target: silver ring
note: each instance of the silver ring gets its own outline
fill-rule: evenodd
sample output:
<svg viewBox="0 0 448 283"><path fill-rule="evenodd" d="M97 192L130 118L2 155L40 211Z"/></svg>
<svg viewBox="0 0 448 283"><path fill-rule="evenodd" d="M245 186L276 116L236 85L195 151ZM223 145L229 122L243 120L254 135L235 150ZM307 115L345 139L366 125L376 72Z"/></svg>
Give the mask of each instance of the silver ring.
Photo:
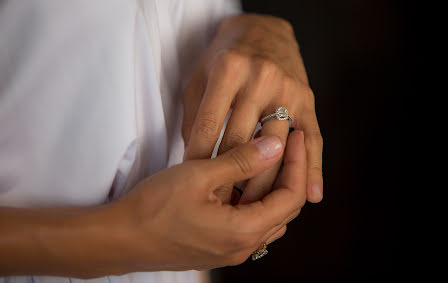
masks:
<svg viewBox="0 0 448 283"><path fill-rule="evenodd" d="M276 109L275 113L270 114L262 118L260 122L262 126L264 122L265 122L272 119L281 120L288 120L289 122L289 127L292 128L293 119L289 116L288 111L285 107L281 106Z"/></svg>

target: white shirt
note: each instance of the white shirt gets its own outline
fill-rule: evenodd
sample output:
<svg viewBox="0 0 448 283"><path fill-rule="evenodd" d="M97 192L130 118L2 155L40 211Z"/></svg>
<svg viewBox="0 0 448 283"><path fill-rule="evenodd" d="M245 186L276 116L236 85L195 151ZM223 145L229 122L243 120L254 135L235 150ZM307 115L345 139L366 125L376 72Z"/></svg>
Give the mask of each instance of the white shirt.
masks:
<svg viewBox="0 0 448 283"><path fill-rule="evenodd" d="M0 206L28 207L74 205L98 205L119 197L142 179L170 166L181 162L184 148L181 132L182 107L181 102L182 84L191 75L194 64L212 37L217 24L222 18L239 12L239 4L233 0L60 0L18 1L10 0L0 2ZM121 276L112 276L91 280L97 282L198 282L200 274L196 271L178 272L137 273ZM0 278L0 283L15 282L67 282L80 280L59 277L22 276Z"/></svg>

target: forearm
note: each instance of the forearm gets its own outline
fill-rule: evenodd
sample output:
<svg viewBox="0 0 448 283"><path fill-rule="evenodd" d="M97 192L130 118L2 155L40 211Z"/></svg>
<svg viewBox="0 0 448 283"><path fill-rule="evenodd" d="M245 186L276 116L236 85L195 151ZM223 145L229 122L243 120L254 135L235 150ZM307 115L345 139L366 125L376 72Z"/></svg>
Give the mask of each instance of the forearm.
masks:
<svg viewBox="0 0 448 283"><path fill-rule="evenodd" d="M113 273L118 274L126 272L121 262L125 261L126 256L130 254L127 238L131 237L130 230L119 227L118 223L127 223L119 220L124 216L110 206L66 208L32 209L12 208L0 208L0 275L48 275L82 277L94 277Z"/></svg>

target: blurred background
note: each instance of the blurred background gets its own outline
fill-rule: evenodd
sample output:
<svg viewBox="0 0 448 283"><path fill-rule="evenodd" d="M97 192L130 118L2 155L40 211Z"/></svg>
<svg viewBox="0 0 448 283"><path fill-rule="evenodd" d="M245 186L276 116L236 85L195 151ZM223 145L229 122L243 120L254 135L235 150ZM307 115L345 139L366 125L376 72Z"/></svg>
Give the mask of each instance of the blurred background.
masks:
<svg viewBox="0 0 448 283"><path fill-rule="evenodd" d="M408 60L410 53L412 2L403 1L373 0L351 0L329 1L320 0L268 1L252 1L242 1L244 11L274 15L287 19L292 23L308 73L311 87L315 92L318 117L324 139L324 200L319 204L307 203L298 218L289 224L287 233L283 238L268 246L269 254L262 259L254 262L250 259L241 266L218 269L212 272L212 282L324 282L355 281L360 282L398 278L398 253L401 249L398 235L400 228L400 206L399 192L401 188L399 177L401 155L400 126L404 118L398 105L404 95L412 92L409 79L414 73Z"/></svg>

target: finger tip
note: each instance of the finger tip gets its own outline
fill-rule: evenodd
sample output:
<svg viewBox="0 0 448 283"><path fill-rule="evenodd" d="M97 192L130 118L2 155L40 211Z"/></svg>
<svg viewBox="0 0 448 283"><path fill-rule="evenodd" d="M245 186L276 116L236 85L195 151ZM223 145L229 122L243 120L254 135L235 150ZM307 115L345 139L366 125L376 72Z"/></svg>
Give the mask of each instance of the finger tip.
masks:
<svg viewBox="0 0 448 283"><path fill-rule="evenodd" d="M303 148L305 144L304 137L304 132L300 130L295 130L288 136L288 140L287 143L292 143L296 144L299 148L303 146Z"/></svg>
<svg viewBox="0 0 448 283"><path fill-rule="evenodd" d="M307 200L312 203L319 203L323 198L323 189L322 185L318 184L309 184L308 187Z"/></svg>
<svg viewBox="0 0 448 283"><path fill-rule="evenodd" d="M320 203L322 201L323 197L315 198L317 197L312 196L307 198L308 202L318 204L316 203Z"/></svg>

